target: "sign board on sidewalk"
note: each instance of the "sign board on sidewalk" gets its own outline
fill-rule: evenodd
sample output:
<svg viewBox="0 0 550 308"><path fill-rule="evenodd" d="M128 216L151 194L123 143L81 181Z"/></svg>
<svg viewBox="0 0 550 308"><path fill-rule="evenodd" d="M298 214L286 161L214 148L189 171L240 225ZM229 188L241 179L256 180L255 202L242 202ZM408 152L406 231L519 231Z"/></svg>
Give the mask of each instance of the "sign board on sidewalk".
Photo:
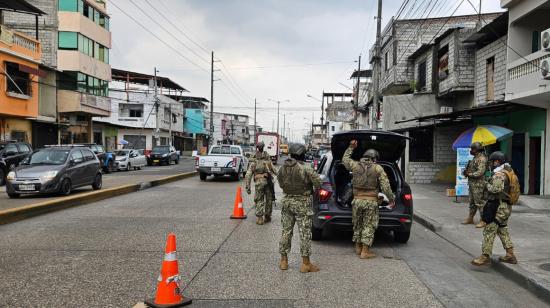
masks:
<svg viewBox="0 0 550 308"><path fill-rule="evenodd" d="M469 194L468 183L468 179L463 174L464 171L469 161L473 159L473 157L470 153L470 148L457 148L457 157L456 180L456 187L455 185L456 192L456 196L466 196Z"/></svg>

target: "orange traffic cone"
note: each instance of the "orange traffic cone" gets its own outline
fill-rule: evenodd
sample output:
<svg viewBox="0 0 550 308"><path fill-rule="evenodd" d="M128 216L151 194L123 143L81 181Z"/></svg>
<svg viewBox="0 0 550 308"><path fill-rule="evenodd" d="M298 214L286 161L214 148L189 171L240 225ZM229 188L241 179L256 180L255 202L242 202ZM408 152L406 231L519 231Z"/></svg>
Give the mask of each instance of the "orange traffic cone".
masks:
<svg viewBox="0 0 550 308"><path fill-rule="evenodd" d="M158 278L156 297L145 301L148 306L156 308L179 307L191 304L192 300L190 298L186 298L180 294L180 281L177 258L176 255L176 236L171 232L168 236L165 251L165 255L163 260L160 274Z"/></svg>
<svg viewBox="0 0 550 308"><path fill-rule="evenodd" d="M244 212L241 187L239 185L237 188L235 201L234 206L233 214L229 217L232 219L246 219L247 217Z"/></svg>

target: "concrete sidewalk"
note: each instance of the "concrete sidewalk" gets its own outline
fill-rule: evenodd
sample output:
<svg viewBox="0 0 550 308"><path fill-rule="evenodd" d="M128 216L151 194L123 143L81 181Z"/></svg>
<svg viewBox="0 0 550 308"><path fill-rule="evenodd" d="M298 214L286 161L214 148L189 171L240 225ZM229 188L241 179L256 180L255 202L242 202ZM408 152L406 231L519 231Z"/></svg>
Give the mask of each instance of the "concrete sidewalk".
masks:
<svg viewBox="0 0 550 308"><path fill-rule="evenodd" d="M509 229L519 263L515 266L498 262L498 256L505 254L498 236L495 240L493 255L493 267L499 270L508 277L525 286L540 296L550 297L550 199L526 196L521 196L519 205L514 205L512 215L509 221ZM466 199L456 203L454 198L445 197L445 190L449 185L421 184L412 185L415 216L415 220L474 257L481 255L482 229L477 229L472 225L461 225L468 212L468 205ZM470 266L472 270L483 271L483 268L478 268L466 263L464 266ZM476 223L480 216L476 215Z"/></svg>

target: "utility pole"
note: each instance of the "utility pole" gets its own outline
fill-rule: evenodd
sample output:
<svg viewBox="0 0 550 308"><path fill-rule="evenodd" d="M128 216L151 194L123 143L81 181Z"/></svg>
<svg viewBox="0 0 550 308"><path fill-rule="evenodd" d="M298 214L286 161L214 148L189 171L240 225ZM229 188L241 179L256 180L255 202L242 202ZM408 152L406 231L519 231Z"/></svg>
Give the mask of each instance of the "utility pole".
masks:
<svg viewBox="0 0 550 308"><path fill-rule="evenodd" d="M172 138L172 106L171 102L169 102L169 110L170 114L169 125L169 145L171 146L173 145Z"/></svg>
<svg viewBox="0 0 550 308"><path fill-rule="evenodd" d="M482 0L479 1L478 19L478 23L477 27L479 30L482 26L482 16L481 18L482 10Z"/></svg>
<svg viewBox="0 0 550 308"><path fill-rule="evenodd" d="M286 129L285 131L286 123L286 114L283 114L283 126L282 135L281 139L284 140L284 135L286 135Z"/></svg>
<svg viewBox="0 0 550 308"><path fill-rule="evenodd" d="M382 8L382 0L378 0L377 26L376 39L375 46L374 65L373 88L373 97L374 115L372 123L373 123L374 127L373 129L378 129L378 125L379 119L378 119L380 107L379 104L379 86L381 66L380 48L381 38L381 30Z"/></svg>
<svg viewBox="0 0 550 308"><path fill-rule="evenodd" d="M210 129L209 138L209 146L213 146L214 128L214 113L213 115L214 109L214 53L212 50L211 57L211 83L210 104L210 126L209 131Z"/></svg>
<svg viewBox="0 0 550 308"><path fill-rule="evenodd" d="M360 53L358 60L357 80L356 91L356 98L354 106L354 128L358 130L358 110L360 95L360 81L361 61L361 55Z"/></svg>
<svg viewBox="0 0 550 308"><path fill-rule="evenodd" d="M158 92L157 85L157 70L155 66L154 69L154 104L156 112L156 126L154 135L156 138L156 146L160 146L160 142L159 133L160 129L159 122L160 124L159 105L160 105L158 99L157 90Z"/></svg>
<svg viewBox="0 0 550 308"><path fill-rule="evenodd" d="M257 126L257 101L255 97L254 108L254 143L256 143Z"/></svg>
<svg viewBox="0 0 550 308"><path fill-rule="evenodd" d="M277 104L277 127L276 125L277 129L277 135L279 135L279 114L280 106L280 102L278 99Z"/></svg>

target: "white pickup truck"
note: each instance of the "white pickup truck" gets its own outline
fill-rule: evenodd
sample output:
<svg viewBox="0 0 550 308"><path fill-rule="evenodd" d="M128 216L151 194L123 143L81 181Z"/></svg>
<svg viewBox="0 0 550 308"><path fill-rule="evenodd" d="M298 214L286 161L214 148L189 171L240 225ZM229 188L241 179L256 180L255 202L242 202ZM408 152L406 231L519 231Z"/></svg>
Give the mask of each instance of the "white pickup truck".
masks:
<svg viewBox="0 0 550 308"><path fill-rule="evenodd" d="M238 181L246 172L248 167L248 160L245 156L242 148L237 145L217 145L211 147L207 156L196 156L196 169L199 173L201 181L204 181L209 175L220 176L230 175L233 179Z"/></svg>

